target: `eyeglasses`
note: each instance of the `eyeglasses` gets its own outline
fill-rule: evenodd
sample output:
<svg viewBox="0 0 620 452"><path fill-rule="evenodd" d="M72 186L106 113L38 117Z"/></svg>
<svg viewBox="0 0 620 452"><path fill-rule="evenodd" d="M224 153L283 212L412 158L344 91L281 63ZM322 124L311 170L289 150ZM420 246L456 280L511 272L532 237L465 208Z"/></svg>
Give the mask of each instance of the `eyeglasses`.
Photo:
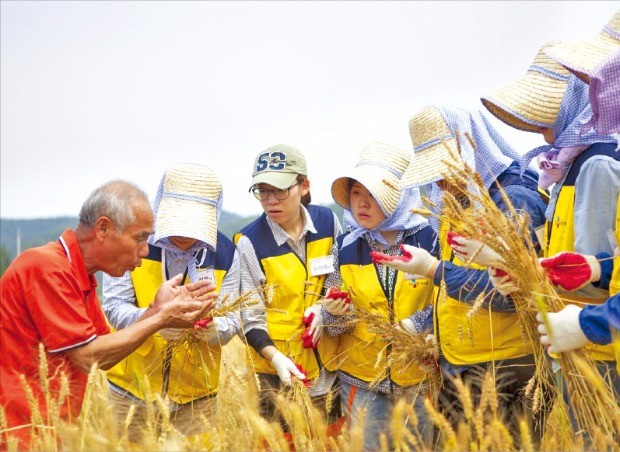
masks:
<svg viewBox="0 0 620 452"><path fill-rule="evenodd" d="M256 187L252 189L252 192L257 199L263 201L267 201L271 193L276 199L281 201L289 197L291 188L296 187L294 186L299 185L299 181L298 181L286 189L265 189Z"/></svg>

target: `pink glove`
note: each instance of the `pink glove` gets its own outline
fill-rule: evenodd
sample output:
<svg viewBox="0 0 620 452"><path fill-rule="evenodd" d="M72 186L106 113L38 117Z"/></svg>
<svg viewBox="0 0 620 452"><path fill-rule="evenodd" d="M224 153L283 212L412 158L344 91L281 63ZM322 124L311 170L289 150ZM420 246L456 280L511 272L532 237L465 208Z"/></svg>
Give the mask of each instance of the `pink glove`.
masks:
<svg viewBox="0 0 620 452"><path fill-rule="evenodd" d="M568 291L573 291L581 288L592 282L598 281L601 276L601 267L595 256L589 256L571 252L561 252L552 257L539 260L541 266L546 269L548 278L554 286L558 286Z"/></svg>

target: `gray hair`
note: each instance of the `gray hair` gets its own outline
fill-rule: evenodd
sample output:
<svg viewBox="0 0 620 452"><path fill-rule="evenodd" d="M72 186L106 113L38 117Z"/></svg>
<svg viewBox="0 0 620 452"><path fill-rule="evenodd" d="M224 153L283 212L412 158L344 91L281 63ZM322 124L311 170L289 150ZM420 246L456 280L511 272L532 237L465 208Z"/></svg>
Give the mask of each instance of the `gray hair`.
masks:
<svg viewBox="0 0 620 452"><path fill-rule="evenodd" d="M116 180L107 183L99 187L92 192L82 206L79 216L79 225L89 228L95 225L98 218L105 216L111 220L121 232L135 220L135 216L133 206L136 201L143 200L148 203L148 196L142 190L132 183L120 180Z"/></svg>

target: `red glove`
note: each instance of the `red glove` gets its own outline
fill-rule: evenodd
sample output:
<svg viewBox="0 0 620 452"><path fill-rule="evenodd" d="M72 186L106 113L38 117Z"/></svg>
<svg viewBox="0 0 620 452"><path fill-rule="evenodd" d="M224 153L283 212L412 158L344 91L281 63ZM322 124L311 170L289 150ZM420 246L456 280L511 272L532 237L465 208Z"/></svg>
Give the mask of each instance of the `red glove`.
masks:
<svg viewBox="0 0 620 452"><path fill-rule="evenodd" d="M211 317L207 317L205 318L200 320L196 322L195 322L194 326L197 327L204 328L214 319Z"/></svg>
<svg viewBox="0 0 620 452"><path fill-rule="evenodd" d="M562 252L552 257L540 260L541 266L546 269L548 278L554 286L559 286L568 291L573 291L581 288L592 282L598 281L601 276L601 267L595 256L587 256L572 252Z"/></svg>
<svg viewBox="0 0 620 452"><path fill-rule="evenodd" d="M454 239L458 237L462 237L462 236L452 231L448 231L447 234L447 241L448 245L452 247L456 245L457 246L461 245Z"/></svg>
<svg viewBox="0 0 620 452"><path fill-rule="evenodd" d="M347 291L343 291L337 288L333 287L329 288L327 293L325 296L326 299L333 299L331 300L343 299L346 303L350 303L351 301L350 299Z"/></svg>
<svg viewBox="0 0 620 452"><path fill-rule="evenodd" d="M371 251L370 255L372 262L380 264L386 261L393 261L397 260L405 262L409 262L412 258L412 256L401 244L401 252L404 254L394 256L383 253L378 251Z"/></svg>
<svg viewBox="0 0 620 452"><path fill-rule="evenodd" d="M301 380L306 387L308 388L310 387L310 383L307 377L307 373L300 364L295 364L297 368L304 376L303 380L302 378Z"/></svg>
<svg viewBox="0 0 620 452"><path fill-rule="evenodd" d="M312 349L316 348L321 338L323 331L323 326L324 322L320 313L321 305L316 304L309 308L308 308L304 314L303 321L306 327L306 328L301 337L303 347L307 349Z"/></svg>

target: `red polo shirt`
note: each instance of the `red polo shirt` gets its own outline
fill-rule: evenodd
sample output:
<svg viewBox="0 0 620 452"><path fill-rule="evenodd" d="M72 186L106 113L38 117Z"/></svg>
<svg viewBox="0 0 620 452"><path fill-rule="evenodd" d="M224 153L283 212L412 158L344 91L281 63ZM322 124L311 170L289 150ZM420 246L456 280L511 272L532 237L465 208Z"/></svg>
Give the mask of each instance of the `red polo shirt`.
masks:
<svg viewBox="0 0 620 452"><path fill-rule="evenodd" d="M44 423L48 422L41 382L39 378L39 343L43 344L49 368L48 374L50 393L55 396L60 389L61 373L67 374L71 396L62 406L60 414L64 419L71 419L79 415L87 382L87 374L82 372L71 363L64 351L89 343L99 335L107 335L110 331L96 294L96 280L94 275L88 275L77 239L73 231L67 228L58 241L22 252L8 268L0 281L0 401L5 411L9 428L31 423L31 413L19 376L23 374L38 400ZM29 428L15 430L22 441L22 446L28 447Z"/></svg>

